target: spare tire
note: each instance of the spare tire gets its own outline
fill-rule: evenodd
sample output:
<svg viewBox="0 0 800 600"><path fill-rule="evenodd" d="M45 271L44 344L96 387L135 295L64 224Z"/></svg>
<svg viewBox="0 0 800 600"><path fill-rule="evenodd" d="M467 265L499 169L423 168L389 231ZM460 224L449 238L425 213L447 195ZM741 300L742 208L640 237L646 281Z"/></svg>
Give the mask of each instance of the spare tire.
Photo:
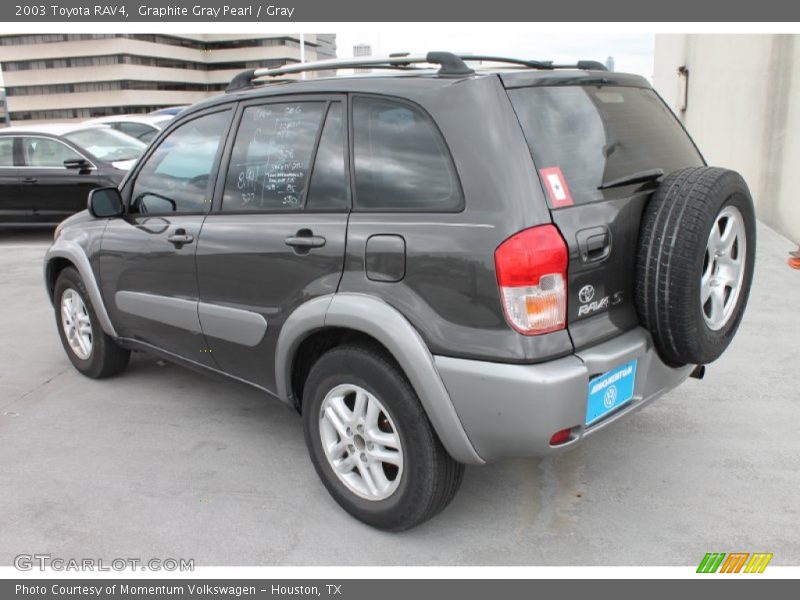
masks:
<svg viewBox="0 0 800 600"><path fill-rule="evenodd" d="M753 275L756 235L754 208L747 185L737 172L720 168L694 167L679 170L668 175L659 186L644 209L638 249L635 300L640 321L651 333L662 360L670 366L711 363L723 353L736 333L745 309Z"/></svg>

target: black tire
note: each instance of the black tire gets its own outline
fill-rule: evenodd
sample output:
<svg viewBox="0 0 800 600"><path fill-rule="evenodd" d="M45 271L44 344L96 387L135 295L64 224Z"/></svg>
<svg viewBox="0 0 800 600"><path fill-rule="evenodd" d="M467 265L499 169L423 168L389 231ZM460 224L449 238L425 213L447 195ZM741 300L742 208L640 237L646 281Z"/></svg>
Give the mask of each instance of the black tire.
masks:
<svg viewBox="0 0 800 600"><path fill-rule="evenodd" d="M640 321L651 333L663 362L675 367L690 364L707 364L717 359L727 348L739 327L748 299L754 267L756 236L754 207L747 185L737 172L719 168L699 167L679 170L667 176L656 191L644 210L638 249L635 300ZM701 278L709 266L706 249L713 226L728 207L737 209L743 220L746 251L740 253L744 258L744 271L738 294L726 305L731 307L727 320L721 321L718 328L712 327L706 319L710 306L701 304ZM727 299L734 293L732 288L722 287ZM739 248L738 244L731 249L731 256L735 256ZM716 258L712 258L712 269L716 268ZM721 223L726 223L723 215Z"/></svg>
<svg viewBox="0 0 800 600"><path fill-rule="evenodd" d="M302 408L306 443L315 469L331 496L351 515L370 526L387 531L402 531L420 524L443 510L454 497L463 479L464 465L453 460L443 447L425 413L414 390L396 363L381 348L357 345L348 345L334 348L322 356L311 369L304 388ZM396 427L403 448L403 468L397 488L387 499L375 500L362 498L349 489L335 473L323 450L320 429L322 403L329 391L342 384L360 386L380 400Z"/></svg>
<svg viewBox="0 0 800 600"><path fill-rule="evenodd" d="M56 281L54 289L54 306L58 332L63 346L74 367L85 376L96 379L110 377L124 370L129 361L130 351L117 345L114 340L102 330L82 279L77 271L71 267L62 270ZM85 307L90 319L91 328L92 348L87 358L80 358L69 344L62 322L61 300L66 290L73 290L79 295Z"/></svg>

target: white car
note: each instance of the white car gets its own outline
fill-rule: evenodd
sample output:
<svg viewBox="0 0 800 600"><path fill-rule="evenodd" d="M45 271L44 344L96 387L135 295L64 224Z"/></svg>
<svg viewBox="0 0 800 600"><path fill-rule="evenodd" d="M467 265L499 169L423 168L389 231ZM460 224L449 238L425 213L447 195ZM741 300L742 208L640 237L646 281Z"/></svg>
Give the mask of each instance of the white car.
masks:
<svg viewBox="0 0 800 600"><path fill-rule="evenodd" d="M164 127L172 120L173 116L135 115L111 115L113 116L100 117L88 120L84 123L101 123L109 126L141 141L149 144Z"/></svg>

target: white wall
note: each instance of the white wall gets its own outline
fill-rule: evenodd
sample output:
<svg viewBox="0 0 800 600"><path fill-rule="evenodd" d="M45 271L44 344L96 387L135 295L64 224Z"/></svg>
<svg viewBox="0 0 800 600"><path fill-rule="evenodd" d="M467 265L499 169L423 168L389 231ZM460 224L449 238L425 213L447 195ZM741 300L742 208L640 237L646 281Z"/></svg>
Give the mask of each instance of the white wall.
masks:
<svg viewBox="0 0 800 600"><path fill-rule="evenodd" d="M800 35L751 35L679 34L656 36L654 86L680 118L697 143L709 164L737 170L744 176L753 194L759 218L791 239L800 241L800 92ZM680 89L677 69L685 65L689 70L688 99L686 112L678 110Z"/></svg>

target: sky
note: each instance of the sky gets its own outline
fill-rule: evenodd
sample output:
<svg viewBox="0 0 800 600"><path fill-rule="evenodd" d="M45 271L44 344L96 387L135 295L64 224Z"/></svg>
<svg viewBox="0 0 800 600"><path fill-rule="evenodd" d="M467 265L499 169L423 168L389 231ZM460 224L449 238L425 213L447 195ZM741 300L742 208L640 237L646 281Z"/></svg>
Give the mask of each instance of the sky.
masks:
<svg viewBox="0 0 800 600"><path fill-rule="evenodd" d="M487 23L478 36L474 29L459 31L458 23L446 24L447 31L435 31L428 28L411 33L401 23L396 30L387 28L377 31L368 29L358 30L351 25L339 31L333 30L337 35L337 53L340 58L351 57L353 45L363 43L371 45L373 55L379 56L397 52L423 53L433 50L445 50L460 53L486 54L563 62L574 62L580 59L589 59L605 62L609 55L615 58L615 70L636 73L652 80L653 70L654 34L570 34L566 33L546 34L539 32L523 33L517 28L510 32L504 26Z"/></svg>

